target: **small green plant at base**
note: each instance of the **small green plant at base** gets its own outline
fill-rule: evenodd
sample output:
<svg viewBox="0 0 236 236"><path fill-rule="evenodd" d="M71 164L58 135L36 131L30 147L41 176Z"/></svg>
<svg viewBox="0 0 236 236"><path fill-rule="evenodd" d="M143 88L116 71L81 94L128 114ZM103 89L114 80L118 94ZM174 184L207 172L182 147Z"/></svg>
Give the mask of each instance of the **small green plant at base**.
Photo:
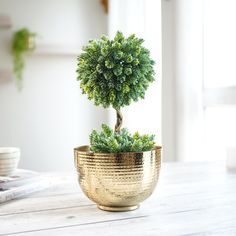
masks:
<svg viewBox="0 0 236 236"><path fill-rule="evenodd" d="M154 77L155 73L153 68L154 62L150 57L150 51L142 45L144 40L138 38L133 34L126 38L119 30L111 41L108 37L104 36L97 40L90 40L87 46L83 47L83 51L78 58L77 78L80 82L80 87L83 93L87 95L89 100L93 100L96 106L102 105L105 108L112 106L116 111L116 122L114 132L106 125L102 125L102 132L98 133L95 129L90 136L90 142L91 150L95 152L134 152L147 151L153 149L155 145L154 139L154 135L144 135L140 136L137 131L134 135L130 134L127 129L121 129L123 118L121 108L139 100L144 99L145 93L150 83L154 81Z"/></svg>
<svg viewBox="0 0 236 236"><path fill-rule="evenodd" d="M15 32L13 36L12 47L13 61L14 67L14 71L16 78L17 84L19 87L19 89L22 85L23 73L23 71L25 64L23 56L24 53L34 50L35 46L34 42L32 40L36 34L31 32L26 28L22 28L22 29Z"/></svg>
<svg viewBox="0 0 236 236"><path fill-rule="evenodd" d="M137 132L135 132L133 136L129 133L127 129L123 128L118 132L114 132L108 125L104 124L102 126L102 130L99 134L96 130L93 130L90 136L90 139L91 151L98 152L110 153L129 152L139 152L148 151L154 148L155 144L154 137L154 135L141 135Z"/></svg>

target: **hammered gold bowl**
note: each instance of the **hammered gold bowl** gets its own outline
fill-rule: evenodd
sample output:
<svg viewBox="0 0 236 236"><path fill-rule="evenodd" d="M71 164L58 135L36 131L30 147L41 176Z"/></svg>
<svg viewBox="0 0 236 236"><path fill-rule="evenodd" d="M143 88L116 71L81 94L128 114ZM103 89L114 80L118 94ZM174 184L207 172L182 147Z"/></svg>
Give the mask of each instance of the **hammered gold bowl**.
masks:
<svg viewBox="0 0 236 236"><path fill-rule="evenodd" d="M161 146L156 146L154 150L143 152L111 153L97 153L91 152L89 146L82 146L74 149L75 165L78 173L79 183L86 196L97 204L100 209L110 211L126 211L138 209L139 204L151 195L158 181L161 163Z"/></svg>

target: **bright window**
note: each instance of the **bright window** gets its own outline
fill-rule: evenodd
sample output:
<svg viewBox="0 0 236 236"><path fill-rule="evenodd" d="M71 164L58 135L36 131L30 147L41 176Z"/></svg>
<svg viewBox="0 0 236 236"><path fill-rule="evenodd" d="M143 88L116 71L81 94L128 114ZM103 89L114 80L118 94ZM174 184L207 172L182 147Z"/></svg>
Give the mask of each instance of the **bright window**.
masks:
<svg viewBox="0 0 236 236"><path fill-rule="evenodd" d="M233 0L206 0L204 3L204 15L203 19L204 25L204 59L204 76L205 98L205 142L208 152L207 159L221 159L225 158L226 150L228 146L236 146L236 72L235 68L236 54L236 30L235 26L236 18L235 12L236 6L236 2Z"/></svg>

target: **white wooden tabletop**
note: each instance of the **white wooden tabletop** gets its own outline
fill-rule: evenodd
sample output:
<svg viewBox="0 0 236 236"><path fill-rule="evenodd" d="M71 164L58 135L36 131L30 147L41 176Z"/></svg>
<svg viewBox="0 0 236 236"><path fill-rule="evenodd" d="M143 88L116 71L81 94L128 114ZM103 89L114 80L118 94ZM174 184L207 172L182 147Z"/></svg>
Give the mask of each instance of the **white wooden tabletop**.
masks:
<svg viewBox="0 0 236 236"><path fill-rule="evenodd" d="M76 235L117 236L139 236L186 235L236 235L236 173L226 171L223 163L168 163L163 165L160 180L155 192L149 199L142 203L140 208L137 211L116 213L101 211L81 192L75 175L60 175L63 177L60 183L54 185L52 188L23 199L16 200L6 204L0 205L0 235L52 236Z"/></svg>

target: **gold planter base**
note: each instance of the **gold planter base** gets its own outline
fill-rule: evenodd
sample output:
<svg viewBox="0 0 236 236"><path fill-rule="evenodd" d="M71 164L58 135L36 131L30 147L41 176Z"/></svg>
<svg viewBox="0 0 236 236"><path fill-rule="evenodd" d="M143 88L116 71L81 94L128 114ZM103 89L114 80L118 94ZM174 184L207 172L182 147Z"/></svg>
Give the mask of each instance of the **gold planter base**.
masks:
<svg viewBox="0 0 236 236"><path fill-rule="evenodd" d="M77 170L80 187L81 187L86 196L97 204L99 209L107 211L119 212L124 211L131 211L137 209L140 203L149 197L153 192L158 181L161 164L161 147L157 146L151 151L140 152L108 153L97 153L91 152L89 146L82 146L75 149L75 166Z"/></svg>
<svg viewBox="0 0 236 236"><path fill-rule="evenodd" d="M97 205L99 209L106 211L117 212L132 211L137 209L138 207L139 209L139 205L130 206L118 207L111 207L107 206Z"/></svg>

